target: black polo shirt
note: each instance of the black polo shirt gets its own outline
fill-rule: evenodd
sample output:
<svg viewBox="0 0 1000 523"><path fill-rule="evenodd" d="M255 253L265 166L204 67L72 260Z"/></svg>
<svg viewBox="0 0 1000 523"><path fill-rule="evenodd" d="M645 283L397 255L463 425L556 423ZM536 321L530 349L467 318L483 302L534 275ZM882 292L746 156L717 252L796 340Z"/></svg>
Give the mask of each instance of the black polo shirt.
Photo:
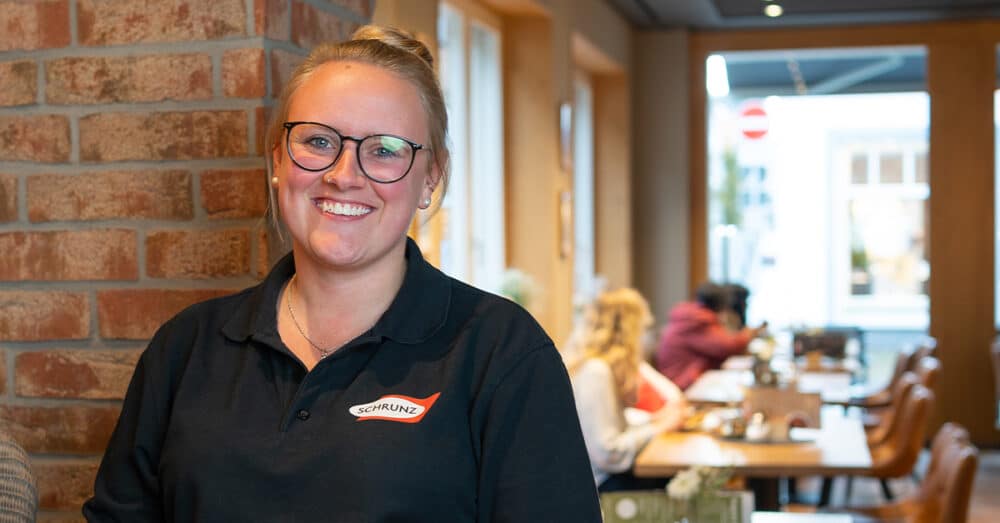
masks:
<svg viewBox="0 0 1000 523"><path fill-rule="evenodd" d="M552 342L527 312L514 304L451 279L424 261L415 243L408 239L406 276L398 295L375 326L308 371L280 340L276 322L279 291L295 270L291 254L280 261L261 284L238 294L204 302L186 309L159 329L137 365L121 414L98 473L94 496L82 508L89 521L180 521L493 522L597 522L602 518L566 370Z"/></svg>

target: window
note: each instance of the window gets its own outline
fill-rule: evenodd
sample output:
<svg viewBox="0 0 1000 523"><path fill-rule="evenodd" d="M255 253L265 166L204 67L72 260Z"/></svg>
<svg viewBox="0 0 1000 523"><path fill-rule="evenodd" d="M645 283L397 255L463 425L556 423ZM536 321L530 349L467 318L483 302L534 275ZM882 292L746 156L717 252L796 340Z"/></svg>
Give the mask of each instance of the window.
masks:
<svg viewBox="0 0 1000 523"><path fill-rule="evenodd" d="M745 284L752 291L747 318L751 324L766 320L774 327L853 325L870 332L917 333L929 325L927 226L929 97L925 91L925 49L917 47L888 47L734 52L721 53L729 87L708 100L708 144L707 173L709 272L711 279ZM800 71L800 77L788 79L791 68Z"/></svg>
<svg viewBox="0 0 1000 523"><path fill-rule="evenodd" d="M574 159L573 164L573 191L574 271L573 286L574 303L578 307L592 300L601 289L595 274L595 263L594 186L593 93L589 76L582 71L578 71L575 77L574 91L573 144Z"/></svg>
<svg viewBox="0 0 1000 523"><path fill-rule="evenodd" d="M498 20L480 6L449 2L441 4L438 30L440 73L448 112L452 154L449 192L442 205L443 225L441 248L441 267L446 273L481 288L498 292L505 263L504 234L503 121L501 58L501 37Z"/></svg>

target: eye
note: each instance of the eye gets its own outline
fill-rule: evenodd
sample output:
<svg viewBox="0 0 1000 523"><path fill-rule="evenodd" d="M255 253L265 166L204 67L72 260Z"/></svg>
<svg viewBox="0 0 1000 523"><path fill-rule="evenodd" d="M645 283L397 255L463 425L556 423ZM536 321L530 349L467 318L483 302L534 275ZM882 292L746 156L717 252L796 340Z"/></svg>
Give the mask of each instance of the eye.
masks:
<svg viewBox="0 0 1000 523"><path fill-rule="evenodd" d="M314 135L315 136L308 137L302 142L311 148L318 149L331 149L335 147L332 141L326 136Z"/></svg>
<svg viewBox="0 0 1000 523"><path fill-rule="evenodd" d="M370 143L366 143L365 151L368 156L382 160L387 160L403 158L408 154L408 144L404 141L398 138L390 136L374 136L370 141Z"/></svg>

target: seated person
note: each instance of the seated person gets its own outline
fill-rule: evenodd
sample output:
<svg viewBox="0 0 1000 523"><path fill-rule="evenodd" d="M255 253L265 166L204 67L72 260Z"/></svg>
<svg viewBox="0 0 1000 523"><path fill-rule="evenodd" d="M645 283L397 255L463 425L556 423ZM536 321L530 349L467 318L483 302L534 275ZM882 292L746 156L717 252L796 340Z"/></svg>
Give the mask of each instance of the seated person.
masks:
<svg viewBox="0 0 1000 523"><path fill-rule="evenodd" d="M710 282L702 285L697 289L695 301L678 303L670 312L668 323L663 330L657 355L657 367L660 372L682 389L686 389L706 371L719 368L728 357L745 352L750 341L766 328L766 324L756 328L744 327L734 332L727 329L720 320L720 312L732 313L732 305L726 288Z"/></svg>
<svg viewBox="0 0 1000 523"><path fill-rule="evenodd" d="M645 414L634 424L626 419L626 409L635 405L642 379L640 368L643 332L653 323L646 301L633 288L602 293L587 312L578 335L579 355L569 366L577 406L594 477L600 491L663 488L665 480L635 478L630 470L639 451L657 433L677 428L682 423L686 403L666 400L655 412ZM654 375L652 388L662 387L664 378L657 382Z"/></svg>

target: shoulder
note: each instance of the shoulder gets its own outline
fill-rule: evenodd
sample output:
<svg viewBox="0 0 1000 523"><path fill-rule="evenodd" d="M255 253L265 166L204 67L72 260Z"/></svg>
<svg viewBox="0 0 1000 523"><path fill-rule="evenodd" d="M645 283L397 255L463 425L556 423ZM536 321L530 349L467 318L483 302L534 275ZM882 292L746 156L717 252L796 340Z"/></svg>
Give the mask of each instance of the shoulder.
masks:
<svg viewBox="0 0 1000 523"><path fill-rule="evenodd" d="M205 340L222 338L223 329L239 310L244 308L253 295L256 286L237 292L208 298L186 306L165 322L155 332L141 358L149 364L172 365L179 360L186 360L195 348L205 344Z"/></svg>
<svg viewBox="0 0 1000 523"><path fill-rule="evenodd" d="M590 357L582 361L576 369L573 375L574 380L596 381L603 380L613 379L613 371L606 361L599 358Z"/></svg>

